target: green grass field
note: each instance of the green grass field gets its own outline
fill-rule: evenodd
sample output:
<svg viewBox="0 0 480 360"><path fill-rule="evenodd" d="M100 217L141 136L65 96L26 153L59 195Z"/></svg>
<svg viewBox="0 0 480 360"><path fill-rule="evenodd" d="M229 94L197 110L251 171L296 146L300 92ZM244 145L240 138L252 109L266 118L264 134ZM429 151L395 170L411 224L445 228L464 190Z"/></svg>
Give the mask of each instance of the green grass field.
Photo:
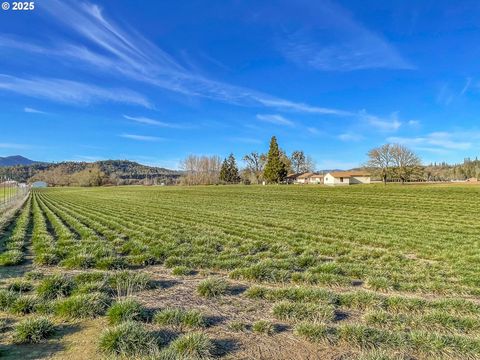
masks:
<svg viewBox="0 0 480 360"><path fill-rule="evenodd" d="M154 334L165 326L174 326L174 331L187 337L163 349L151 344L144 349L116 351L121 355L166 358L190 341L207 348L204 358L223 356L230 358L291 358L292 354L301 358L335 358L339 356L370 359L391 358L480 358L480 219L480 187L433 185L372 185L335 188L316 186L253 186L74 188L35 190L23 209L4 231L1 242L0 263L5 278L0 295L0 314L12 324L5 329L4 354L21 354L24 345L13 345L15 325L25 316L51 316L59 327L70 317L102 322L108 307L119 296L139 300L137 305L163 311L160 323L138 316L142 329L128 329ZM32 270L41 275L61 272L72 288L70 292L49 298L41 297L42 280L32 276ZM120 269L130 269L154 282L172 282L172 286L134 286L135 281L127 279L127 286L112 283L112 278L133 275ZM30 290L20 294L6 288L30 276ZM94 334L90 355L113 350L95 342L99 334ZM193 326L204 315L222 317L222 322ZM48 348L49 342L71 341L71 348L75 349L75 337L68 335L40 345ZM226 337L241 346L219 346ZM82 313L81 302L91 303L91 312ZM83 273L93 272L94 280L85 281ZM110 328L116 337L125 329ZM125 305L119 305L115 311L124 311ZM196 334L207 334L206 338L195 338ZM152 345L159 354L151 355ZM57 358L68 355L60 351Z"/></svg>

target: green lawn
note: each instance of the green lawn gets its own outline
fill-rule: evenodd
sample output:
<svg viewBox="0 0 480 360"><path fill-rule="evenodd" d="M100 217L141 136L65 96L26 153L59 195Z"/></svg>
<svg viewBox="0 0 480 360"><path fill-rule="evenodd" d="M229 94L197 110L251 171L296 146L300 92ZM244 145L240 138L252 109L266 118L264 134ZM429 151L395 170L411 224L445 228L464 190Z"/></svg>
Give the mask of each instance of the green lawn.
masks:
<svg viewBox="0 0 480 360"><path fill-rule="evenodd" d="M18 244L16 254L0 254L0 263L23 263L25 249L32 249L34 264L74 269L96 268L106 270L122 267L147 269L158 264L173 269L174 274L186 275L191 271L215 271L222 276L251 285L241 297L270 304L272 318L291 324L291 336L328 347L352 347L361 351L378 349L425 358L480 358L480 307L476 301L480 293L480 200L480 186L413 185L376 185L343 187L285 186L136 187L42 189L34 191L30 202L18 219L16 238L2 240ZM28 224L32 225L32 237L28 237Z"/></svg>

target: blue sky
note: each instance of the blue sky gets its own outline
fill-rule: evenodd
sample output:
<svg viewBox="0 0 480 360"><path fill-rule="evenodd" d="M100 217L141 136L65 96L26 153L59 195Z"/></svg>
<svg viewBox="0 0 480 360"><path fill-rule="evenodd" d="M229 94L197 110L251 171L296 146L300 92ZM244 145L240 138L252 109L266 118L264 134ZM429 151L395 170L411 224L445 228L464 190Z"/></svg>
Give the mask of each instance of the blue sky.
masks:
<svg viewBox="0 0 480 360"><path fill-rule="evenodd" d="M20 154L42 161L117 159L126 159L173 168L188 154L215 154L225 156L232 152L239 158L251 151L267 151L270 136L276 135L282 148L289 152L300 148L314 158L318 169L354 167L364 163L368 149L386 142L402 142L417 151L426 163L433 161L457 162L480 153L480 46L480 2L476 1L214 1L145 1L105 0L96 2L45 0L36 2L34 11L0 11L0 156Z"/></svg>

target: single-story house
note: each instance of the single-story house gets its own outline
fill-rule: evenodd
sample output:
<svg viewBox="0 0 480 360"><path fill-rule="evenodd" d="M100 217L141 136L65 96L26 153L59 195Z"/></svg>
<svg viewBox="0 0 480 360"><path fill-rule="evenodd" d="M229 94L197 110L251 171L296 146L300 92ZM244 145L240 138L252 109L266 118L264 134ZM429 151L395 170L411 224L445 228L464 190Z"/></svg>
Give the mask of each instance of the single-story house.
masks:
<svg viewBox="0 0 480 360"><path fill-rule="evenodd" d="M307 172L297 176L295 180L295 184L296 183L304 184L309 183L309 180L312 175L314 175L314 174L310 172Z"/></svg>
<svg viewBox="0 0 480 360"><path fill-rule="evenodd" d="M292 174L288 174L285 180L286 183L289 184L296 183L297 179L297 177L301 175L302 174L296 173L290 173Z"/></svg>
<svg viewBox="0 0 480 360"><path fill-rule="evenodd" d="M363 184L370 184L371 180L370 174L364 171L337 171L331 172L326 174L324 178L324 184L329 185L340 185Z"/></svg>
<svg viewBox="0 0 480 360"><path fill-rule="evenodd" d="M287 184L288 183L301 184L323 184L323 176L324 175L311 172L307 172L305 173L289 174L286 179Z"/></svg>
<svg viewBox="0 0 480 360"><path fill-rule="evenodd" d="M314 174L309 177L309 183L312 184L323 184L324 182L324 175L320 174Z"/></svg>

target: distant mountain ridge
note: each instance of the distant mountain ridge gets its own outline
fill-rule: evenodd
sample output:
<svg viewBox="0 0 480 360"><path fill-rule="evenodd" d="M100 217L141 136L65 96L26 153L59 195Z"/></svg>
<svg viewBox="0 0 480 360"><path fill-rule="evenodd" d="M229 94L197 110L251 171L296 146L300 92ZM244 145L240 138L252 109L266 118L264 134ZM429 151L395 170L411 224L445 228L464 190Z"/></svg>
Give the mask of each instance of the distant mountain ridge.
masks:
<svg viewBox="0 0 480 360"><path fill-rule="evenodd" d="M34 161L20 155L12 155L14 156L0 157L0 166L4 167L5 166L31 165L35 163L39 163L36 161Z"/></svg>

